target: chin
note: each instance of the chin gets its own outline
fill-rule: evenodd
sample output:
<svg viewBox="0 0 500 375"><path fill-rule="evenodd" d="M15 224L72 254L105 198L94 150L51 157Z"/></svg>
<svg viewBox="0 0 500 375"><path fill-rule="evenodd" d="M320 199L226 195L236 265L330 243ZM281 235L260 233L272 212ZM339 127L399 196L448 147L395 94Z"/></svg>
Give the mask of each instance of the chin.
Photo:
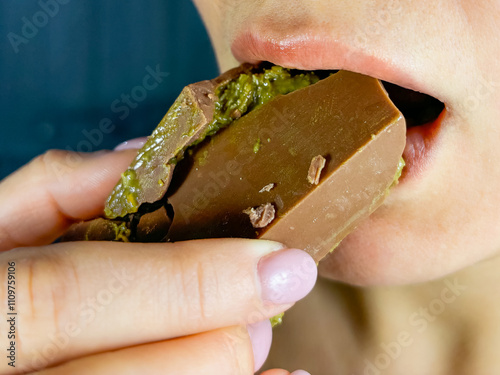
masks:
<svg viewBox="0 0 500 375"><path fill-rule="evenodd" d="M323 277L356 286L383 286L417 284L451 276L461 270L473 268L476 264L496 258L499 252L498 231L494 213L483 215L478 211L470 208L470 215L453 216L444 215L439 211L425 210L426 204L420 205L424 209L418 210L418 204L411 205L395 196L387 200L385 204L347 236L335 250L319 263L319 274ZM458 206L457 215L460 210Z"/></svg>

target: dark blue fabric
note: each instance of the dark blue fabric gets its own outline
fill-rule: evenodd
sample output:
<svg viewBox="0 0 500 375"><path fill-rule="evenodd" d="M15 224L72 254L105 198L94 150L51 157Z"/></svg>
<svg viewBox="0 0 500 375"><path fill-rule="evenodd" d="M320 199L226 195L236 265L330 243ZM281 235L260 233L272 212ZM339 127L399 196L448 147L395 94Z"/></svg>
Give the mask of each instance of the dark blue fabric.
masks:
<svg viewBox="0 0 500 375"><path fill-rule="evenodd" d="M193 5L189 0L39 0L1 0L0 8L0 179L46 150L52 148L79 150L111 148L124 140L149 134L159 121L182 88L188 83L214 77L218 72L208 37ZM108 134L101 131L102 139L96 134L102 121L107 118L112 121L114 130ZM152 71L161 71L155 80L147 79L145 88L143 80ZM132 94L137 100L124 101L122 95Z"/></svg>

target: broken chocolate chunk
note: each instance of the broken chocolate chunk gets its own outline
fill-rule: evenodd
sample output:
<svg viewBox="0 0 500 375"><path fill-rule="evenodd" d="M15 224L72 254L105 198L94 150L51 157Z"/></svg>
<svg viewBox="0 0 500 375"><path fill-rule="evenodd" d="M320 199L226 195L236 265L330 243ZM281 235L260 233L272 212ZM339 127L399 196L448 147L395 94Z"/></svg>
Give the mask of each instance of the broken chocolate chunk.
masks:
<svg viewBox="0 0 500 375"><path fill-rule="evenodd" d="M227 72L212 80L199 82L186 86L143 147L129 168L125 171L106 202L105 213L107 218L114 219L138 212L143 204L151 204L163 198L169 187L175 166L182 159L187 148L203 141L207 136L211 136L237 119L275 97L285 94L317 82L319 79L314 72L299 72L263 63L258 65L244 64Z"/></svg>
<svg viewBox="0 0 500 375"><path fill-rule="evenodd" d="M186 86L138 154L128 169L123 173L122 177L106 201L105 210L106 217L112 219L136 212L143 203L153 203L164 197L170 183L176 163L182 158L185 150L191 145L201 140L206 136L214 116L216 102L219 98L215 93L217 89L243 73L251 72L257 66L249 64L243 64L210 81L203 81Z"/></svg>

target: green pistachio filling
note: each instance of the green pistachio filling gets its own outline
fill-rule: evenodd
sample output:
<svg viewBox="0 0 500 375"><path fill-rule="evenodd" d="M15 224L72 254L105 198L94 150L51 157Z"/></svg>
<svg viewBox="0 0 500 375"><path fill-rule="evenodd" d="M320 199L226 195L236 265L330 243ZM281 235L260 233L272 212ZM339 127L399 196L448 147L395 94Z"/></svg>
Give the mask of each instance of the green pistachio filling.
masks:
<svg viewBox="0 0 500 375"><path fill-rule="evenodd" d="M282 319L284 315L284 313L281 313L277 315L271 318L270 319L271 325L274 329L274 327L281 324L282 323Z"/></svg>
<svg viewBox="0 0 500 375"><path fill-rule="evenodd" d="M246 73L241 74L235 79L217 88L215 92L218 98L215 104L215 109L213 118L206 130L189 148L203 141L207 137L212 136L222 129L228 126L237 119L271 100L279 95L284 95L318 82L320 79L314 72L300 71L295 71L275 65L258 72ZM186 150L179 150L178 155L168 162L174 164L183 159ZM256 153L260 147L260 139L258 145L253 148Z"/></svg>
<svg viewBox="0 0 500 375"><path fill-rule="evenodd" d="M254 109L268 102L272 99L279 95L284 95L318 82L320 78L313 72L299 72L284 68L280 66L272 66L260 72L251 74L242 74L237 78L218 88L216 92L218 99L215 105L215 112L213 120L209 125L207 131L206 136L212 135L222 128L227 126L236 119L244 115Z"/></svg>
<svg viewBox="0 0 500 375"><path fill-rule="evenodd" d="M128 242L129 242L129 238L131 234L130 228L129 230L124 222L119 225L115 225L114 227L115 235L115 241Z"/></svg>

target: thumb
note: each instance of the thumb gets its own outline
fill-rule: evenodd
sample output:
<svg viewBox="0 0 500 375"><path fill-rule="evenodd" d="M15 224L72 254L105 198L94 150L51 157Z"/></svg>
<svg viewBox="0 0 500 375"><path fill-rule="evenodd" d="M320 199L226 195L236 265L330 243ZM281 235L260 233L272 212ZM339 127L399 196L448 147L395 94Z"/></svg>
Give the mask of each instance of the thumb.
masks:
<svg viewBox="0 0 500 375"><path fill-rule="evenodd" d="M8 250L14 247L41 245L53 242L75 221L86 220L101 214L105 200L120 177L121 172L125 170L136 154L136 150L126 150L113 152L103 151L92 153L79 153L57 150L51 150L36 158L16 172L0 182L0 246L0 250Z"/></svg>

